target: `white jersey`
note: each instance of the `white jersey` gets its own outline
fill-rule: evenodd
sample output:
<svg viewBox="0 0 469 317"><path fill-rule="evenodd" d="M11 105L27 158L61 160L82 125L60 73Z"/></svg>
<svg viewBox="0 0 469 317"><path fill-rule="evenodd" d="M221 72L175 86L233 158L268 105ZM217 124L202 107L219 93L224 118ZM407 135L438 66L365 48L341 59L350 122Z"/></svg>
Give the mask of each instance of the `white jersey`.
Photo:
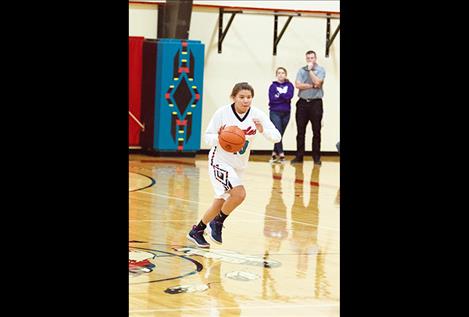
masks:
<svg viewBox="0 0 469 317"><path fill-rule="evenodd" d="M281 134L275 127L266 114L257 108L251 107L245 114L237 114L233 103L218 109L213 116L206 130L205 137L205 142L212 147L209 153L209 165L217 164L219 162L225 163L236 169L243 169L247 167L253 140L259 133L256 129L253 119L260 120L264 130L262 134L265 138L273 143L281 142ZM230 126L237 126L245 132L246 142L244 148L235 153L227 152L219 145L218 138L218 131L223 125Z"/></svg>

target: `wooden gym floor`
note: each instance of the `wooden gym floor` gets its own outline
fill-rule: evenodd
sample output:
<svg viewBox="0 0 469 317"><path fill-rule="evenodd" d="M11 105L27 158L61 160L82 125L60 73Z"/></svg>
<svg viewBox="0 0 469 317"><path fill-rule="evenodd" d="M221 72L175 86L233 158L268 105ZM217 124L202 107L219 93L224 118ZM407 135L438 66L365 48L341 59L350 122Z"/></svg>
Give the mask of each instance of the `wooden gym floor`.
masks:
<svg viewBox="0 0 469 317"><path fill-rule="evenodd" d="M339 290L340 185L339 180L340 166L339 157L323 157L322 167L315 166L310 159L299 165L268 163L269 156L252 156L244 177L247 195L245 201L227 218L223 232L223 245L217 245L208 238L211 249L199 249L185 237L192 225L197 223L213 200L213 190L207 173L207 155L199 155L194 158L176 158L154 157L135 154L129 156L129 235L129 316L300 316L339 317Z"/></svg>

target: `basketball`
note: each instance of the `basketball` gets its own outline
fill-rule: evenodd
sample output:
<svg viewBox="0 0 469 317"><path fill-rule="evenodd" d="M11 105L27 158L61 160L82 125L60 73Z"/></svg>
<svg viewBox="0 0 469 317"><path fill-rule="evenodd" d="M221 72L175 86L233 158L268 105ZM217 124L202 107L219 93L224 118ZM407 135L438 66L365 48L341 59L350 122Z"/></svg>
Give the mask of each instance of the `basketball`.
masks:
<svg viewBox="0 0 469 317"><path fill-rule="evenodd" d="M233 153L237 152L242 149L245 143L245 134L243 130L236 126L228 126L223 129L220 133L218 138L220 146L226 151Z"/></svg>

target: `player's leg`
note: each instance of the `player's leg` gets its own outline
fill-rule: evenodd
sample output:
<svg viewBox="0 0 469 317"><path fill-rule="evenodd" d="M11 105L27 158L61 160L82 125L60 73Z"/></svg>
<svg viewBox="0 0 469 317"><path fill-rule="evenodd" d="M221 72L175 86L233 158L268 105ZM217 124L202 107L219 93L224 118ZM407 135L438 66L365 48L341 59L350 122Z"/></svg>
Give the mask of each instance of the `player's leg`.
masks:
<svg viewBox="0 0 469 317"><path fill-rule="evenodd" d="M241 178L241 171L235 170L229 166L225 165L226 166L221 165L216 168L221 170L226 177L224 183L227 189L226 192L225 201L221 207L218 214L215 217L209 224L207 228L210 238L215 242L221 244L222 242L222 233L223 225L225 220L232 211L244 201L246 194Z"/></svg>
<svg viewBox="0 0 469 317"><path fill-rule="evenodd" d="M202 218L197 225L194 225L191 231L188 233L187 238L193 242L200 247L210 247L204 236L204 230L206 229L207 225L220 211L225 201L223 198L215 198L212 203L212 204L207 210Z"/></svg>

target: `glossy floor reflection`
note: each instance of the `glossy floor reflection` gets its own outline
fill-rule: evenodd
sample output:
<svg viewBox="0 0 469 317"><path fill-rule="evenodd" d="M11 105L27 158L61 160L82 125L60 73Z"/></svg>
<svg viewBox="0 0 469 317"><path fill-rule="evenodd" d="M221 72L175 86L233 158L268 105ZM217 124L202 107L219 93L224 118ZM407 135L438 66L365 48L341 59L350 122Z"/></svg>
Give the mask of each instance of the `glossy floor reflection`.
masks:
<svg viewBox="0 0 469 317"><path fill-rule="evenodd" d="M129 296L130 316L302 316L339 317L339 254L340 186L339 181L340 165L338 157L323 157L323 166L314 166L313 161L305 161L302 165L280 164L270 165L267 156L254 156L244 176L247 199L227 218L223 232L223 246L212 243L209 250L198 248L185 238L192 225L198 222L213 198L213 192L207 172L207 155L199 155L195 158L168 158L131 155L129 166L129 227Z"/></svg>

